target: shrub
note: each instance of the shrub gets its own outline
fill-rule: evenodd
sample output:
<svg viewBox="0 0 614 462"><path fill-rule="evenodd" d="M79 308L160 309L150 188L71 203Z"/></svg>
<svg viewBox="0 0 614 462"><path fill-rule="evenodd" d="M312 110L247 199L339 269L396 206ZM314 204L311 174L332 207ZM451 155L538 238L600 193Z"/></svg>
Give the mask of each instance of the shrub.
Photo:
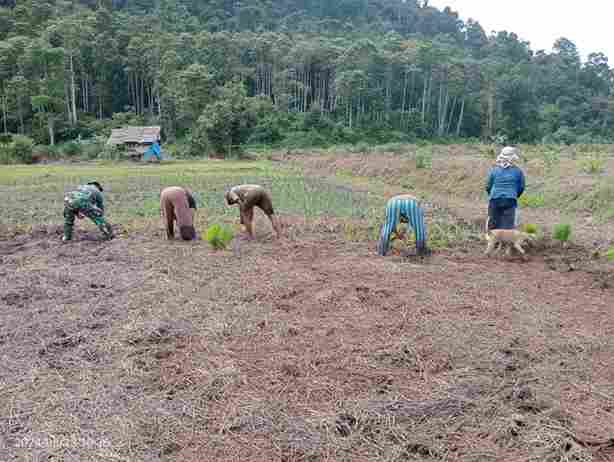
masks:
<svg viewBox="0 0 614 462"><path fill-rule="evenodd" d="M584 141L579 138L577 143L574 147L575 152L578 153L589 153L593 151L594 149L594 145L589 142Z"/></svg>
<svg viewBox="0 0 614 462"><path fill-rule="evenodd" d="M105 146L104 142L97 142L85 143L80 145L82 151L81 154L82 157L88 160L92 160L98 158L103 151L105 150Z"/></svg>
<svg viewBox="0 0 614 462"><path fill-rule="evenodd" d="M579 207L589 210L599 216L606 218L610 218L614 216L614 208L612 204L614 204L614 181L610 178L594 186L581 197L578 204Z"/></svg>
<svg viewBox="0 0 614 462"><path fill-rule="evenodd" d="M33 155L34 141L30 138L26 136L20 135L15 135L11 143L14 155L20 162L27 163L32 163L33 159Z"/></svg>
<svg viewBox="0 0 614 462"><path fill-rule="evenodd" d="M74 141L70 141L63 146L62 149L64 155L70 157L75 157L81 155L83 151L82 145L79 143Z"/></svg>
<svg viewBox="0 0 614 462"><path fill-rule="evenodd" d="M492 138L492 142L498 145L507 145L509 140L509 137L505 134L501 132L500 132L496 134L497 135L490 137Z"/></svg>
<svg viewBox="0 0 614 462"><path fill-rule="evenodd" d="M109 160L116 161L122 159L124 150L117 146L105 146L103 150L98 154L98 159L103 160Z"/></svg>
<svg viewBox="0 0 614 462"><path fill-rule="evenodd" d="M327 134L314 130L308 131L294 131L286 133L284 138L283 145L292 148L322 147L330 146L330 139Z"/></svg>
<svg viewBox="0 0 614 462"><path fill-rule="evenodd" d="M69 126L62 129L58 131L57 135L59 140L76 140L89 139L93 137L96 133L95 129L88 124L81 120L77 125L73 126Z"/></svg>
<svg viewBox="0 0 614 462"><path fill-rule="evenodd" d="M365 142L361 142L351 147L350 150L352 153L356 153L365 155L370 153L371 151L371 147Z"/></svg>
<svg viewBox="0 0 614 462"><path fill-rule="evenodd" d="M396 155L400 155L404 154L407 150L407 146L401 143L391 143L380 146L378 150L380 152L388 152Z"/></svg>
<svg viewBox="0 0 614 462"><path fill-rule="evenodd" d="M34 141L29 137L21 135L13 135L11 143L0 145L0 161L3 163L22 163L29 164L34 161L33 150L34 152Z"/></svg>
<svg viewBox="0 0 614 462"><path fill-rule="evenodd" d="M469 239L470 233L468 230L457 224L445 222L433 222L430 227L428 235L428 246L431 248L445 248L456 243L457 244L465 241ZM413 241L415 235L411 235L410 240Z"/></svg>
<svg viewBox="0 0 614 462"><path fill-rule="evenodd" d="M583 145L586 150L583 152L593 151L603 149L603 146L611 143L611 140L608 140L606 137L592 133L585 133L576 137L576 144Z"/></svg>
<svg viewBox="0 0 614 462"><path fill-rule="evenodd" d="M559 163L560 159L560 151L555 148L548 148L543 151L543 157L545 165L548 169L552 169L555 165Z"/></svg>
<svg viewBox="0 0 614 462"><path fill-rule="evenodd" d="M597 174L601 173L605 165L605 160L598 156L599 155L595 155L590 157L582 159L580 163L583 172L590 174Z"/></svg>
<svg viewBox="0 0 614 462"><path fill-rule="evenodd" d="M111 124L112 128L121 128L127 126L141 126L146 125L146 121L144 116L135 114L134 112L114 112L112 118L112 122Z"/></svg>
<svg viewBox="0 0 614 462"><path fill-rule="evenodd" d="M61 155L60 151L57 145L53 146L49 145L35 145L33 152L34 161L42 161L56 159L60 159Z"/></svg>
<svg viewBox="0 0 614 462"><path fill-rule="evenodd" d="M544 193L532 194L524 193L518 200L519 205L526 207L534 208L543 207L545 204L545 198L543 194Z"/></svg>
<svg viewBox="0 0 614 462"><path fill-rule="evenodd" d="M419 169L430 168L432 165L432 146L426 146L422 147L418 147L415 158L416 162L416 168Z"/></svg>
<svg viewBox="0 0 614 462"><path fill-rule="evenodd" d="M283 131L278 122L277 118L274 115L270 114L259 120L253 129L247 140L247 143L252 144L269 144L271 145L279 143L283 138Z"/></svg>
<svg viewBox="0 0 614 462"><path fill-rule="evenodd" d="M13 161L10 155L9 151L8 146L0 144L0 164L9 164L13 163Z"/></svg>
<svg viewBox="0 0 614 462"><path fill-rule="evenodd" d="M538 229L537 225L528 223L521 226L522 231L523 231L529 234L536 234L538 230Z"/></svg>
<svg viewBox="0 0 614 462"><path fill-rule="evenodd" d="M188 138L179 139L172 143L165 143L163 147L163 156L162 158L167 160L172 159L182 159L193 158L195 153L199 156L203 156L207 151L201 151L195 152L190 150L197 144L192 144L192 141L190 137L186 137Z"/></svg>
<svg viewBox="0 0 614 462"><path fill-rule="evenodd" d="M205 239L213 248L217 250L221 249L225 249L227 245L233 238L233 234L231 230L227 227L222 225L214 224L209 226L206 232Z"/></svg>
<svg viewBox="0 0 614 462"><path fill-rule="evenodd" d="M192 139L197 144L192 150L200 149L208 143L212 149L227 156L231 156L233 151L241 152L240 146L246 142L254 131L259 120L263 120L266 114L272 111L270 101L262 97L248 97L244 85L239 82L230 82L219 90L219 99L207 106L197 121Z"/></svg>
<svg viewBox="0 0 614 462"><path fill-rule="evenodd" d="M318 109L309 112L304 115L302 119L303 125L302 129L306 131L313 130L330 132L334 128L335 124L333 120L329 117L327 113L323 112Z"/></svg>
<svg viewBox="0 0 614 462"><path fill-rule="evenodd" d="M354 144L358 143L361 138L361 133L357 130L347 127L340 123L337 123L334 127L331 133L332 140L336 143L345 143Z"/></svg>
<svg viewBox="0 0 614 462"><path fill-rule="evenodd" d="M491 159L495 159L497 156L497 152L496 145L492 144L480 144L479 147L480 154L485 157Z"/></svg>
<svg viewBox="0 0 614 462"><path fill-rule="evenodd" d="M567 242L571 235L572 230L571 225L567 224L556 224L553 229L553 239L563 242Z"/></svg>
<svg viewBox="0 0 614 462"><path fill-rule="evenodd" d="M566 126L562 126L555 132L544 137L543 139L543 143L548 144L561 144L570 145L576 142L577 138L577 134L571 128Z"/></svg>
<svg viewBox="0 0 614 462"><path fill-rule="evenodd" d="M614 261L614 248L609 248L605 254L606 258L610 261Z"/></svg>
<svg viewBox="0 0 614 462"><path fill-rule="evenodd" d="M196 126L192 132L187 135L186 139L187 145L187 149L183 150L184 157L203 157L207 155L211 148L206 130L202 127ZM177 157L183 157L181 156L176 156Z"/></svg>

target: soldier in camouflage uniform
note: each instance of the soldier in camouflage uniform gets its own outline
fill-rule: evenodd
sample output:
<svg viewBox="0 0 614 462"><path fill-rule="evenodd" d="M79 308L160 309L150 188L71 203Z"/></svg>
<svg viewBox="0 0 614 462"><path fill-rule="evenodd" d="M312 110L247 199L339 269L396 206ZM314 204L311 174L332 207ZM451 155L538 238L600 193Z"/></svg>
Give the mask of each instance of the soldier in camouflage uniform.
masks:
<svg viewBox="0 0 614 462"><path fill-rule="evenodd" d="M64 199L64 232L63 241L70 241L72 237L75 218L79 218L88 217L96 224L107 240L113 238L111 225L107 223L104 217L104 205L102 193L103 189L99 182L94 181L80 186L77 189L67 194Z"/></svg>

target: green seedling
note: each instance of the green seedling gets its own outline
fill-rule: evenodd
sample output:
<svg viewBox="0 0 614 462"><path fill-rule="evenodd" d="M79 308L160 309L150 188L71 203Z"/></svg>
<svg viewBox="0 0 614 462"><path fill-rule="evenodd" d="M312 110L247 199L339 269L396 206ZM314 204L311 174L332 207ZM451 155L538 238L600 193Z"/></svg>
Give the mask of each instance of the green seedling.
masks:
<svg viewBox="0 0 614 462"><path fill-rule="evenodd" d="M571 225L567 224L556 224L553 229L553 239L557 240L561 242L567 242L570 238L572 232Z"/></svg>
<svg viewBox="0 0 614 462"><path fill-rule="evenodd" d="M214 224L209 226L206 232L204 237L207 242L216 250L225 249L230 241L233 239L233 233L228 227L218 224Z"/></svg>

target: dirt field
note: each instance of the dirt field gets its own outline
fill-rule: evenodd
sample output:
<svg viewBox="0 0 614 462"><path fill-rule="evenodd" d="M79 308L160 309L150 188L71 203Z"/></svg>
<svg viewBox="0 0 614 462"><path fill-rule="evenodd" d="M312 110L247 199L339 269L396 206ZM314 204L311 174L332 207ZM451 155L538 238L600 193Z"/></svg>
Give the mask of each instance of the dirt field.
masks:
<svg viewBox="0 0 614 462"><path fill-rule="evenodd" d="M470 238L438 249L424 261L396 249L388 258L374 256L375 241L344 239L341 220L331 216L310 221L286 212L287 235L280 242L270 239L267 222L259 215L257 242L236 237L228 251L213 251L205 242L166 242L156 225L136 231L118 227L118 239L101 243L94 232L81 228L74 243L61 245L59 224L40 225L0 242L0 460L223 461L614 461L614 273L611 264L592 255L592 247L576 242L565 246L546 241L533 250L529 262L503 256L484 258L484 243ZM475 235L478 227L459 215L446 217Z"/></svg>

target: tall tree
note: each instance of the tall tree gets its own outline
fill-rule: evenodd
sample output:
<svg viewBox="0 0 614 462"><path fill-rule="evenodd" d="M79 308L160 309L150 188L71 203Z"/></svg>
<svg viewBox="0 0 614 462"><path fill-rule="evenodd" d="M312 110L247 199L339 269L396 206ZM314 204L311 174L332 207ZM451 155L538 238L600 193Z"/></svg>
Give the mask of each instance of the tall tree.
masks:
<svg viewBox="0 0 614 462"><path fill-rule="evenodd" d="M64 87L63 75L64 55L63 49L51 46L48 42L40 40L31 44L28 51L34 73L37 78L34 82L34 90L35 92L31 98L32 108L37 113L46 121L48 130L48 140L51 145L55 145L55 140L56 122L61 115L63 107Z"/></svg>

